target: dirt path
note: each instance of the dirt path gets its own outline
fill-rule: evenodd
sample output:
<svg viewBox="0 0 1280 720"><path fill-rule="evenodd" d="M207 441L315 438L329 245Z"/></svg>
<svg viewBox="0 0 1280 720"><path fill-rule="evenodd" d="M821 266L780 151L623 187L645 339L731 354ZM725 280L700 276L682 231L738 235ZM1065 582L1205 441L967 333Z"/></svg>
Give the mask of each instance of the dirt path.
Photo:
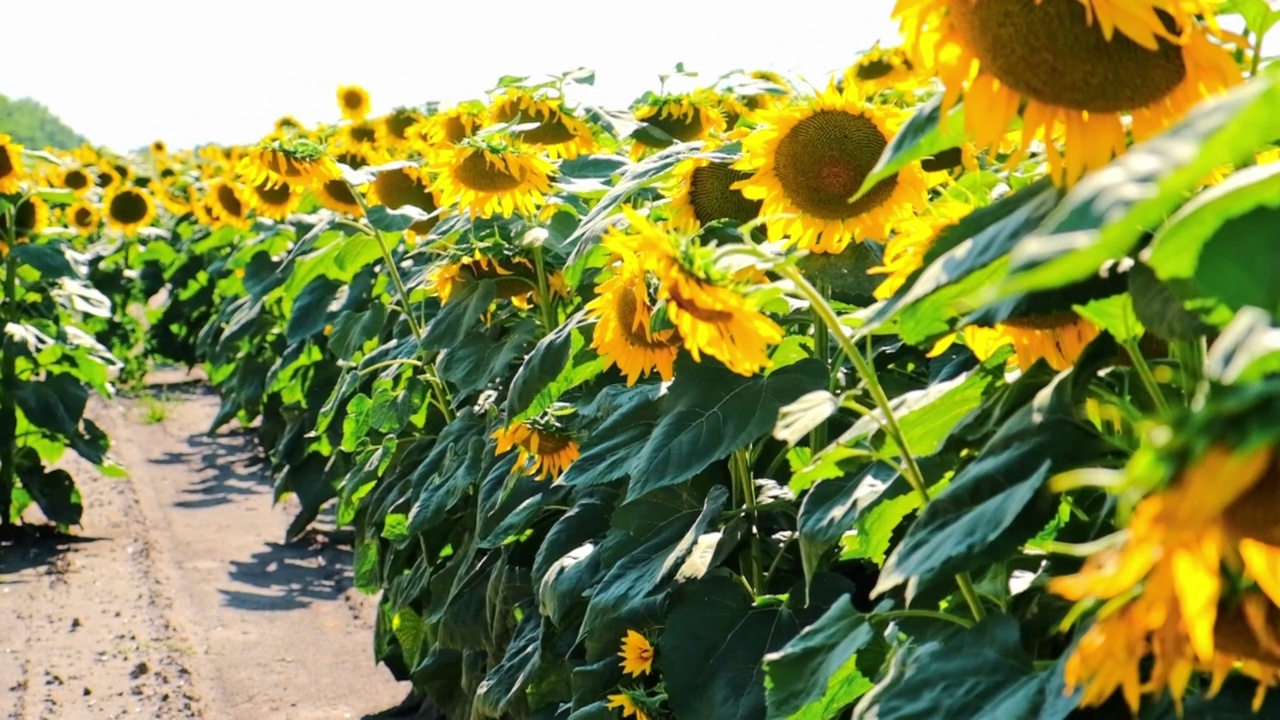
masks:
<svg viewBox="0 0 1280 720"><path fill-rule="evenodd" d="M375 601L350 588L350 537L324 524L297 544L281 543L293 508L271 506L271 487L247 434L234 432L204 435L219 405L215 395L199 388L184 390L163 404L164 420L147 424L143 403L125 400L91 406L90 414L113 439L115 456L132 473L127 480L105 479L76 457L61 463L77 477L86 505L80 540L44 540L25 547L0 547L0 710L13 720L143 717L215 720L356 718L394 706L409 689L373 663L371 648Z"/></svg>

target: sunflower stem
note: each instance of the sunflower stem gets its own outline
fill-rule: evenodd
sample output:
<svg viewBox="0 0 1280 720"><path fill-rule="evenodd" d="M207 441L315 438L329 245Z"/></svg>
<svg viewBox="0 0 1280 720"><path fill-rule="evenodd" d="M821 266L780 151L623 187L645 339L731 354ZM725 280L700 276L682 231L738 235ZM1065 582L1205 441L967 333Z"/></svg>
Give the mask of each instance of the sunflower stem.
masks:
<svg viewBox="0 0 1280 720"><path fill-rule="evenodd" d="M766 593L763 573L763 558L758 529L757 505L751 475L750 467L745 450L736 450L730 457L730 469L734 484L741 488L740 492L751 516L750 578L754 596Z"/></svg>
<svg viewBox="0 0 1280 720"><path fill-rule="evenodd" d="M549 334L555 330L557 326L552 305L541 245L535 245L533 251L537 274L537 297L545 332Z"/></svg>
<svg viewBox="0 0 1280 720"><path fill-rule="evenodd" d="M0 357L0 523L5 528L12 525L11 511L16 472L16 405L14 391L16 384L16 354L5 346ZM5 247L3 296L0 300L3 306L3 318L6 324L16 321L15 305L16 285L16 262L11 251L15 242L15 209L11 206L6 209L4 226L8 229L4 241ZM6 332L2 342L7 345L11 342Z"/></svg>
<svg viewBox="0 0 1280 720"><path fill-rule="evenodd" d="M1260 60L1262 56L1262 48L1264 37L1262 33L1255 33L1256 38L1249 74L1250 78L1255 77L1260 69Z"/></svg>
<svg viewBox="0 0 1280 720"><path fill-rule="evenodd" d="M961 626L966 629L972 628L975 623L962 617L939 611L903 609L903 610L888 611L881 613L876 613L871 616L874 620L887 620L911 618L932 619L950 622Z"/></svg>
<svg viewBox="0 0 1280 720"><path fill-rule="evenodd" d="M1126 340L1122 345L1132 362L1142 384L1154 403L1161 416L1167 416L1169 412L1168 404L1138 344L1132 340Z"/></svg>
<svg viewBox="0 0 1280 720"><path fill-rule="evenodd" d="M926 506L931 499L922 472L911 450L888 397L879 382L874 366L857 347L846 332L834 310L817 289L809 282L795 265L783 265L776 268L778 273L792 282L810 303L814 311L832 333L841 349L853 364L859 376L866 385L875 405L883 416L884 427L897 446L904 462L904 476ZM958 586L976 620L985 618L985 611L967 573L955 575Z"/></svg>
<svg viewBox="0 0 1280 720"><path fill-rule="evenodd" d="M1173 345L1174 355L1179 362L1185 395L1188 401L1194 394L1203 376L1205 351L1203 338L1198 336L1190 340L1180 341Z"/></svg>
<svg viewBox="0 0 1280 720"><path fill-rule="evenodd" d="M356 227L360 228L367 234L377 241L386 267L400 298L403 313L416 339L420 341L424 338L423 330L413 312L408 292L393 257L390 249L381 230L368 226L363 223L356 223ZM365 199L355 187L344 181L353 197L361 209L362 215L367 221L369 207Z"/></svg>
<svg viewBox="0 0 1280 720"><path fill-rule="evenodd" d="M834 374L831 368L830 340L828 327L816 309L811 309L813 313L813 331L815 356L827 369L832 378L829 384L829 391L834 389ZM810 448L815 453L826 445L827 441L826 422L819 424L810 431L809 436ZM830 289L827 283L819 281L816 289L825 302L830 296Z"/></svg>

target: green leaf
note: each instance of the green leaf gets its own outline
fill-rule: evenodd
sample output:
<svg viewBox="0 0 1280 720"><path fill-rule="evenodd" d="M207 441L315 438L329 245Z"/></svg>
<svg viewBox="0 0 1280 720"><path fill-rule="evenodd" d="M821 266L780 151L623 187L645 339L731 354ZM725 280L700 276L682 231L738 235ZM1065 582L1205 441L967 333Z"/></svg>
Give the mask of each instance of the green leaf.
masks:
<svg viewBox="0 0 1280 720"><path fill-rule="evenodd" d="M1086 304L1074 306L1074 310L1083 318L1111 334L1114 338L1122 343L1138 339L1143 335L1144 327L1137 317L1132 296L1126 293L1092 301Z"/></svg>
<svg viewBox="0 0 1280 720"><path fill-rule="evenodd" d="M13 397L25 417L34 425L68 439L80 436L80 424L89 394L72 375L54 372L42 380L30 381L19 381L13 391Z"/></svg>
<svg viewBox="0 0 1280 720"><path fill-rule="evenodd" d="M631 396L625 404L615 410L603 423L588 434L580 449L580 455L561 477L559 482L571 486L588 486L604 484L628 475L635 461L649 440L660 416L663 401L655 399L657 386L649 386L654 392Z"/></svg>
<svg viewBox="0 0 1280 720"><path fill-rule="evenodd" d="M836 601L817 621L805 628L779 651L768 654L764 658L767 713L768 720L826 720L833 717L872 687L872 683L858 671L856 654L872 639L875 631L864 616L856 612L847 596Z"/></svg>
<svg viewBox="0 0 1280 720"><path fill-rule="evenodd" d="M755 608L752 599L741 585L724 575L713 575L697 582L686 597L673 608L657 648L658 668L667 685L670 707L675 717L703 720L747 720L766 717L763 661L766 654L781 648L799 631L796 619L785 606Z"/></svg>
<svg viewBox="0 0 1280 720"><path fill-rule="evenodd" d="M517 417L527 409L541 392L564 372L576 350L573 346L575 342L574 331L585 322L585 313L579 312L539 341L526 357L512 381L506 403L506 412L511 417ZM578 337L579 350L583 341Z"/></svg>
<svg viewBox="0 0 1280 720"><path fill-rule="evenodd" d="M67 258L62 243L23 243L12 248L12 256L19 264L34 268L40 273L41 278L47 281L65 277L75 277L79 275Z"/></svg>
<svg viewBox="0 0 1280 720"><path fill-rule="evenodd" d="M497 291L497 284L489 278L475 282L463 283L454 293L427 327L423 345L425 349L438 351L460 344L470 332L482 323L483 317L496 297Z"/></svg>
<svg viewBox="0 0 1280 720"><path fill-rule="evenodd" d="M723 458L769 432L774 427L779 409L804 394L827 386L826 366L815 360L804 360L767 376L741 377L707 358L699 365L683 354L677 361L675 379L671 385L658 424L634 464L627 499L633 499L659 488L684 482L715 461Z"/></svg>
<svg viewBox="0 0 1280 720"><path fill-rule="evenodd" d="M964 105L959 105L951 109L944 118L941 107L944 98L941 92L917 108L914 114L902 126L883 152L876 164L867 175L857 193L851 198L851 202L862 196L883 180L894 175L912 162L916 162L957 146L965 140Z"/></svg>
<svg viewBox="0 0 1280 720"><path fill-rule="evenodd" d="M474 709L481 717L502 718L528 684L539 663L540 642L542 635L541 616L531 612L525 616L507 647L503 658L481 682L476 691Z"/></svg>
<svg viewBox="0 0 1280 720"><path fill-rule="evenodd" d="M339 358L351 360L355 358L356 354L366 343L379 337L387 322L388 312L386 306L376 302L369 309L362 312L348 312L340 314L333 322L333 330L328 339L328 346Z"/></svg>
<svg viewBox="0 0 1280 720"><path fill-rule="evenodd" d="M44 471L37 457L19 467L19 476L22 486L39 507L47 519L59 525L75 525L81 522L83 511L82 499L72 477L67 471L60 469Z"/></svg>
<svg viewBox="0 0 1280 720"><path fill-rule="evenodd" d="M295 299L292 306L286 331L286 341L292 344L304 339L320 334L328 322L330 307L338 291L339 283L327 277L321 276L309 283Z"/></svg>
<svg viewBox="0 0 1280 720"><path fill-rule="evenodd" d="M1218 233L1206 243L1193 279L1194 288L1201 294L1206 294L1235 310L1248 306L1262 307L1274 316L1280 313L1280 284L1275 283L1272 271L1280 262L1280 243L1276 243L1276 228L1280 226L1280 205L1273 207L1259 207L1246 215L1226 222Z"/></svg>
<svg viewBox="0 0 1280 720"><path fill-rule="evenodd" d="M396 233L402 232L416 223L431 220L431 213L415 206L406 204L396 209L391 209L382 205L373 205L368 208L367 217L370 224L378 231Z"/></svg>
<svg viewBox="0 0 1280 720"><path fill-rule="evenodd" d="M1225 385L1232 385L1256 382L1269 375L1280 372L1280 328L1273 327L1271 315L1258 308L1242 308L1215 341L1207 354L1205 366L1206 377Z"/></svg>
<svg viewBox="0 0 1280 720"><path fill-rule="evenodd" d="M1187 341L1208 333L1211 328L1186 308L1182 299L1173 289L1172 283L1161 281L1149 266L1139 263L1130 268L1128 275L1129 293L1132 298L1133 312L1142 325L1166 341Z"/></svg>
<svg viewBox="0 0 1280 720"><path fill-rule="evenodd" d="M1280 106L1280 69L1270 69L1222 96L1198 105L1183 120L1164 133L1135 146L1101 170L1088 174L1078 183L1040 229L1023 239L1014 251L1012 273L997 291L1002 296L1060 287L1096 274L1106 262L1119 259L1131 252L1146 233L1156 229L1215 168L1253 158L1253 152L1273 139L1274 131L1269 123L1275 107Z"/></svg>
<svg viewBox="0 0 1280 720"><path fill-rule="evenodd" d="M372 427L371 412L373 405L373 400L361 392L353 397L347 407L347 413L343 420L343 432L341 446L346 452L354 453L360 440L365 439Z"/></svg>

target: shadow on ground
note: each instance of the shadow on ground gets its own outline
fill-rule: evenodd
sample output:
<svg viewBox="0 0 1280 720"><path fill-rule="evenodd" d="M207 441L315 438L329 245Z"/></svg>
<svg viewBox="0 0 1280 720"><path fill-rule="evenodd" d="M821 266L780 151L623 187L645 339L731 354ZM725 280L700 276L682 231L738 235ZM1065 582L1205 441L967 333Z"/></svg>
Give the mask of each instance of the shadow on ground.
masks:
<svg viewBox="0 0 1280 720"><path fill-rule="evenodd" d="M232 430L213 434L199 433L190 435L187 439L188 451L163 453L151 460L159 465L196 466L201 468L198 480L182 492L191 498L176 502L174 506L191 509L205 508L232 502L236 496L266 494L270 492L271 482L269 476L260 470L266 461L253 442L252 432L248 430Z"/></svg>
<svg viewBox="0 0 1280 720"><path fill-rule="evenodd" d="M45 566L47 574L55 575L66 571L61 560L76 545L95 542L100 538L67 535L58 532L52 526L38 525L23 525L6 530L0 537L0 585L18 582L6 576Z"/></svg>
<svg viewBox="0 0 1280 720"><path fill-rule="evenodd" d="M352 587L352 549L353 535L352 531L311 529L296 542L286 544L268 542L263 549L244 561L232 561L228 578L240 587L220 589L228 606L251 611L286 611L305 607L315 601L329 601L338 599Z"/></svg>

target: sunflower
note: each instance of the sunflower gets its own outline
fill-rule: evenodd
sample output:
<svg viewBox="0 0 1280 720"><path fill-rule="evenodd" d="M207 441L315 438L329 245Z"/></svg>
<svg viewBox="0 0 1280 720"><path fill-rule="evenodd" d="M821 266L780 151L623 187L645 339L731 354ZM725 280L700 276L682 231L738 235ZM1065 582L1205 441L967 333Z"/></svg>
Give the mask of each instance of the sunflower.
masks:
<svg viewBox="0 0 1280 720"><path fill-rule="evenodd" d="M304 127L297 119L290 115L286 115L277 119L274 124L275 131L281 133L287 132L293 130L299 130Z"/></svg>
<svg viewBox="0 0 1280 720"><path fill-rule="evenodd" d="M238 183L227 179L219 179L210 183L206 191L205 198L214 227L233 227L247 230L250 226L249 214L251 209L250 203L244 192L244 187Z"/></svg>
<svg viewBox="0 0 1280 720"><path fill-rule="evenodd" d="M912 79L914 67L907 55L906 49L902 47L882 48L878 43L860 56L856 63L846 72L846 77L860 84L873 84L876 88L890 87L898 83Z"/></svg>
<svg viewBox="0 0 1280 720"><path fill-rule="evenodd" d="M108 193L117 187L123 184L123 179L115 170L110 167L104 166L98 166L96 169L95 186L103 190L104 193Z"/></svg>
<svg viewBox="0 0 1280 720"><path fill-rule="evenodd" d="M517 469L524 475L535 476L539 480L558 478L579 456L579 444L572 436L551 422L537 421L532 424L528 422L517 422L505 428L499 428L490 436L497 440L496 454L501 455L513 449L518 449Z"/></svg>
<svg viewBox="0 0 1280 720"><path fill-rule="evenodd" d="M926 213L919 216L912 221L902 223L884 248L883 265L868 270L868 274L880 274L889 276L873 291L877 301L891 298L923 264L925 256L934 244L939 233L945 228L956 223L973 209L967 204L950 200L942 200L929 204Z"/></svg>
<svg viewBox="0 0 1280 720"><path fill-rule="evenodd" d="M81 196L87 193L94 185L94 179L84 168L74 167L65 170L56 181L58 185L76 194Z"/></svg>
<svg viewBox="0 0 1280 720"><path fill-rule="evenodd" d="M525 89L511 88L491 105L489 115L493 123L506 123L518 120L518 124L538 123L536 127L515 133L516 137L523 143L539 147L553 160L561 158L572 159L581 154L594 152L597 146L589 126L566 109L560 99L540 97Z"/></svg>
<svg viewBox="0 0 1280 720"><path fill-rule="evenodd" d="M273 183L265 181L247 186L248 190L245 194L252 209L259 215L278 221L283 221L297 209L301 202L303 193L297 188L286 182Z"/></svg>
<svg viewBox="0 0 1280 720"><path fill-rule="evenodd" d="M23 146L13 142L9 135L0 133L0 194L15 194L20 191L19 182L24 178L24 167L22 157Z"/></svg>
<svg viewBox="0 0 1280 720"><path fill-rule="evenodd" d="M1013 345L1017 356L1011 359L1023 372L1043 358L1053 370L1062 371L1073 366L1083 351L1101 332L1099 328L1071 311L1065 312L1009 318L991 328L972 326L963 328L965 343L981 361L985 361L1004 345Z"/></svg>
<svg viewBox="0 0 1280 720"><path fill-rule="evenodd" d="M32 195L22 200L8 212L0 213L0 242L6 253L11 240L14 244L26 242L39 235L49 223L49 209L44 200L38 196Z"/></svg>
<svg viewBox="0 0 1280 720"><path fill-rule="evenodd" d="M597 285L595 298L586 305L588 316L598 319L593 334L592 347L627 376L627 386L632 386L642 375L647 377L655 368L664 380L672 380L674 373L673 365L680 347L680 340L674 329L652 330L654 303L645 272L634 254L625 251L613 268L611 277Z"/></svg>
<svg viewBox="0 0 1280 720"><path fill-rule="evenodd" d="M754 174L734 185L749 199L762 201L770 240L786 240L787 244L815 252L840 253L852 240L885 239L899 222L914 218L914 207L927 204L928 178L916 163L881 181L855 202L849 203L906 117L906 112L893 106L863 103L857 85L846 82L843 92L830 85L824 92L804 103L761 114L762 126L743 141L743 157L733 167Z"/></svg>
<svg viewBox="0 0 1280 720"><path fill-rule="evenodd" d="M1140 142L1180 118L1201 99L1241 81L1243 74L1228 50L1211 39L1213 33L1225 38L1214 22L1215 3L1210 0L1130 0L1120 3L1109 0L899 0L894 12L916 63L939 76L946 85L943 112L954 106L963 91L976 111L965 114L966 130L981 147L996 146L1023 104L1022 150L1034 139L1044 140L1053 181L1070 186L1089 169L1100 167L1126 150L1126 114L1131 115L1131 133Z"/></svg>
<svg viewBox="0 0 1280 720"><path fill-rule="evenodd" d="M488 279L496 281L496 299L521 297L531 294L535 285L534 265L524 258L514 257L500 259L484 255L477 249L474 254L455 261L442 264L428 272L427 283L443 305L448 302L456 288L470 283Z"/></svg>
<svg viewBox="0 0 1280 720"><path fill-rule="evenodd" d="M418 139L420 152L429 157L439 150L456 145L471 137L478 130L487 124L487 107L478 102L470 101L428 117L409 130L410 137Z"/></svg>
<svg viewBox="0 0 1280 720"><path fill-rule="evenodd" d="M634 118L642 124L642 128L660 131L660 135L655 137L643 131L633 134L634 143L631 154L633 160L638 160L651 150L664 148L672 144L664 138L668 137L677 142L687 142L700 139L725 131L726 121L719 108L720 96L707 90L684 94L649 96L641 100L633 109Z"/></svg>
<svg viewBox="0 0 1280 720"><path fill-rule="evenodd" d="M160 140L154 140L149 147L151 153L156 156L163 156L167 155L167 147L164 141Z"/></svg>
<svg viewBox="0 0 1280 720"><path fill-rule="evenodd" d="M150 195L143 189L130 186L116 188L107 194L103 201L106 220L110 227L121 230L126 235L133 235L139 228L150 224L156 216L154 203Z"/></svg>
<svg viewBox="0 0 1280 720"><path fill-rule="evenodd" d="M630 225L630 231L611 230L603 240L604 245L625 259L634 254L641 268L658 278L657 299L665 303L667 315L678 331L684 346L699 363L703 354L714 357L734 372L748 376L771 364L767 351L768 346L781 342L782 330L776 323L758 310L754 298L739 291L740 282L715 266L705 252L689 244L686 238L648 221L629 208L623 208Z"/></svg>
<svg viewBox="0 0 1280 720"><path fill-rule="evenodd" d="M341 130L342 145L359 147L366 146L378 146L379 136L378 127L374 122L353 122Z"/></svg>
<svg viewBox="0 0 1280 720"><path fill-rule="evenodd" d="M1068 688L1083 686L1082 706L1100 705L1118 689L1136 714L1142 693L1168 691L1179 706L1194 669L1213 673L1209 695L1214 695L1233 666L1260 681L1254 709L1258 710L1267 688L1280 684L1280 607L1280 538L1272 511L1280 499L1280 473L1273 447L1234 448L1217 441L1181 468L1169 487L1141 499L1116 544L1092 556L1078 574L1052 579L1049 591L1076 602L1104 603L1094 623L1080 639L1064 670Z"/></svg>
<svg viewBox="0 0 1280 720"><path fill-rule="evenodd" d="M410 141L410 129L421 123L424 117L419 111L409 108L398 108L376 121L376 127L379 144L385 147L398 147Z"/></svg>
<svg viewBox="0 0 1280 720"><path fill-rule="evenodd" d="M238 162L237 172L250 185L285 183L295 186L303 187L312 184L321 184L341 177L341 173L333 159L326 155L323 147L306 140L297 140L290 142L278 140L260 144L249 149L245 157Z"/></svg>
<svg viewBox="0 0 1280 720"><path fill-rule="evenodd" d="M752 173L733 168L731 163L697 156L680 161L673 169L671 181L662 188L664 193L672 197L673 220L683 228L691 230L716 221L728 220L740 225L758 218L763 203L759 200L748 199L734 185L749 179Z"/></svg>
<svg viewBox="0 0 1280 720"><path fill-rule="evenodd" d="M408 206L416 207L428 213L434 213L439 204L422 170L416 167L403 167L380 172L369 187L368 200L370 204L382 205L392 209ZM438 221L438 217L416 222L407 229L421 236L427 234Z"/></svg>
<svg viewBox="0 0 1280 720"><path fill-rule="evenodd" d="M621 710L623 718L633 717L637 720L650 720L650 717L628 693L608 694L606 709L612 709L617 708Z"/></svg>
<svg viewBox="0 0 1280 720"><path fill-rule="evenodd" d="M339 86L337 92L337 99L344 118L357 122L363 120L369 113L371 109L371 103L369 93L363 88L357 85Z"/></svg>
<svg viewBox="0 0 1280 720"><path fill-rule="evenodd" d="M551 189L550 178L556 170L546 159L529 148L513 143L464 144L442 152L431 167L438 173L433 189L439 192L442 206L465 208L473 218L489 218L496 214L510 218L514 212L527 217L535 215Z"/></svg>
<svg viewBox="0 0 1280 720"><path fill-rule="evenodd" d="M359 216L363 212L358 198L352 188L343 180L339 178L316 185L314 189L318 198L323 206L336 212Z"/></svg>
<svg viewBox="0 0 1280 720"><path fill-rule="evenodd" d="M84 202L77 202L68 208L66 215L68 223L82 236L88 236L98 229L100 222L99 212L95 206Z"/></svg>
<svg viewBox="0 0 1280 720"><path fill-rule="evenodd" d="M644 674L651 674L655 650L647 638L639 632L629 629L621 644L621 650L617 655L623 659L620 664L623 669L623 674L629 674L634 678Z"/></svg>

